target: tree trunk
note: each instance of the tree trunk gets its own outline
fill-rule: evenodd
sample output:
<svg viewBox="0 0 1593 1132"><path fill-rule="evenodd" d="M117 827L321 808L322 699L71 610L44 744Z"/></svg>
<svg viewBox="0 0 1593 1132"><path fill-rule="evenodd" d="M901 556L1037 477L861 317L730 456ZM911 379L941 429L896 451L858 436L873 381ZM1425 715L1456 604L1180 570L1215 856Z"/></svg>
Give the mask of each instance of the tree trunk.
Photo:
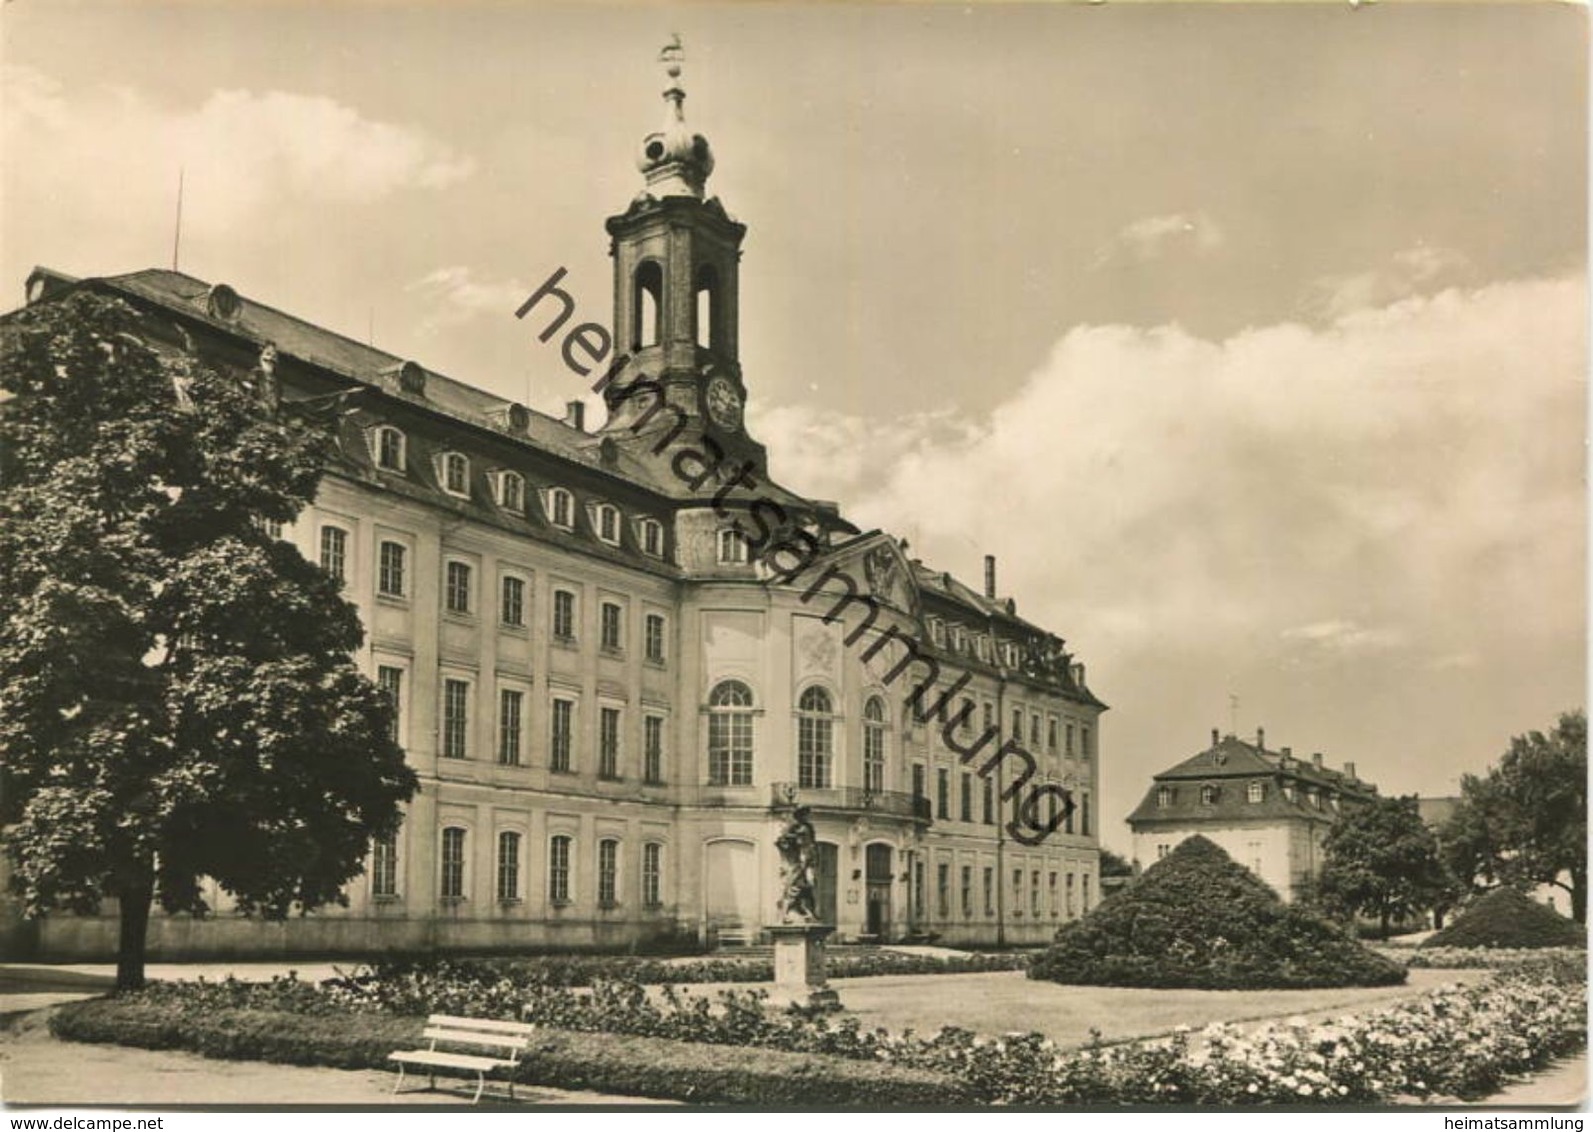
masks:
<svg viewBox="0 0 1593 1132"><path fill-rule="evenodd" d="M141 990L145 983L145 966L147 931L153 894L153 869L145 867L139 874L125 882L119 893L120 906L119 939L116 986L118 991Z"/></svg>
<svg viewBox="0 0 1593 1132"><path fill-rule="evenodd" d="M1379 938L1383 940L1388 940L1390 929L1390 913L1389 908L1385 905L1379 909Z"/></svg>
<svg viewBox="0 0 1593 1132"><path fill-rule="evenodd" d="M1585 869L1571 869L1572 884L1571 891L1572 917L1576 922L1585 924L1587 919L1587 875Z"/></svg>

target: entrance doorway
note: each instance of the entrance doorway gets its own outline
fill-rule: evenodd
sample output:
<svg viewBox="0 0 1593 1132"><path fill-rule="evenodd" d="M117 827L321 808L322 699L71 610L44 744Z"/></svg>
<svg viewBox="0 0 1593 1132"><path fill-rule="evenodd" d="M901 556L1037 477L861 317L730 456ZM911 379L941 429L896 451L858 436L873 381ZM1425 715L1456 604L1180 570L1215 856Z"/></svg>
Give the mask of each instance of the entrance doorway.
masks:
<svg viewBox="0 0 1593 1132"><path fill-rule="evenodd" d="M815 903L820 923L836 925L838 908L837 896L838 878L838 848L837 844L819 841L815 845L815 870L814 889Z"/></svg>
<svg viewBox="0 0 1593 1132"><path fill-rule="evenodd" d="M886 844L871 844L866 847L866 933L882 940L889 937L891 918L891 896L893 875L892 848Z"/></svg>

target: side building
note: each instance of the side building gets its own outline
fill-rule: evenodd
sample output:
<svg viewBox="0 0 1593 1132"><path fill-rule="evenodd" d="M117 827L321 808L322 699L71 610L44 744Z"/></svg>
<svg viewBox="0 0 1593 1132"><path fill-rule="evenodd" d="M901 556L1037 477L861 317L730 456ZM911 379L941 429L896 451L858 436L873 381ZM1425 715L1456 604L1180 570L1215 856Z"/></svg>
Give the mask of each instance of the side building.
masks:
<svg viewBox="0 0 1593 1132"><path fill-rule="evenodd" d="M1210 747L1154 776L1151 788L1127 819L1132 833L1135 862L1148 866L1166 855L1183 839L1199 833L1219 845L1236 861L1248 868L1289 902L1305 895L1324 864L1323 844L1329 830L1342 813L1377 796L1377 787L1358 778L1354 763L1346 763L1341 771L1326 767L1321 753L1306 760L1295 756L1291 748L1266 749L1264 731L1259 729L1254 743L1212 730Z"/></svg>
<svg viewBox="0 0 1593 1132"><path fill-rule="evenodd" d="M373 846L366 875L349 885L349 904L278 924L244 917L212 890L213 916L151 918L151 956L624 946L671 939L750 940L776 918L780 876L774 840L796 804L810 807L818 838L818 910L843 939L1035 944L1097 902L1101 703L1060 637L1018 615L1014 600L998 596L993 559L978 589L907 556L902 541L849 523L835 504L803 497L771 480L765 446L747 434L738 339L738 281L744 230L704 188L714 162L707 141L685 127L680 86L671 76L664 128L642 141L643 191L606 225L615 268L612 324L579 323L557 275L526 301L522 325L602 389L608 419L589 430L579 401L557 420L184 273L155 269L86 280L39 268L27 280L28 303L48 303L81 288L120 298L145 314L166 349L190 352L255 389L267 411L335 416L338 442L314 505L277 533L340 580L368 630L358 661L397 706L397 737L423 782L396 837ZM111 955L116 947L114 905L97 917L53 916L29 926L30 953L56 959Z"/></svg>

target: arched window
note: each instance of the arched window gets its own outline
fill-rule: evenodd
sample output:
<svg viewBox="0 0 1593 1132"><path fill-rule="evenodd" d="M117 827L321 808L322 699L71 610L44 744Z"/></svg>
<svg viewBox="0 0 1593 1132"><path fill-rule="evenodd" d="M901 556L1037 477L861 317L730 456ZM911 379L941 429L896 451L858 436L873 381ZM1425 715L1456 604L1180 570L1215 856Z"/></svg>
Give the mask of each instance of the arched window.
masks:
<svg viewBox="0 0 1593 1132"><path fill-rule="evenodd" d="M885 789L886 771L886 710L883 700L878 697L871 697L865 704L863 715L863 745L864 789L877 794Z"/></svg>
<svg viewBox="0 0 1593 1132"><path fill-rule="evenodd" d="M568 530L574 528L574 514L573 497L570 492L562 488L553 488L549 494L549 519L554 525Z"/></svg>
<svg viewBox="0 0 1593 1132"><path fill-rule="evenodd" d="M564 905L570 903L571 863L572 838L566 835L555 835L549 841L549 858L548 893L550 902L556 905Z"/></svg>
<svg viewBox="0 0 1593 1132"><path fill-rule="evenodd" d="M497 476L498 500L499 505L506 510L518 512L523 509L525 481L517 472L503 471Z"/></svg>
<svg viewBox="0 0 1593 1132"><path fill-rule="evenodd" d="M708 742L709 780L710 785L750 785L752 781L753 751L753 698L751 690L741 681L727 680L715 686L709 697L709 738Z"/></svg>
<svg viewBox="0 0 1593 1132"><path fill-rule="evenodd" d="M518 832L504 831L498 834L498 852L496 881L497 897L500 902L519 902L521 889L519 885L521 836Z"/></svg>
<svg viewBox="0 0 1593 1132"><path fill-rule="evenodd" d="M441 873L441 897L446 901L464 900L466 859L465 852L466 830L458 827L447 827L442 832Z"/></svg>
<svg viewBox="0 0 1593 1132"><path fill-rule="evenodd" d="M747 540L739 531L732 528L725 528L718 532L718 561L722 564L746 564L749 560L749 548Z"/></svg>
<svg viewBox="0 0 1593 1132"><path fill-rule="evenodd" d="M833 758L833 710L831 697L825 689L812 686L800 695L798 706L798 784L800 788L823 789L830 787Z"/></svg>
<svg viewBox="0 0 1593 1132"><path fill-rule="evenodd" d="M616 839L604 839L598 843L597 894L599 908L612 908L618 906L618 877L619 843Z"/></svg>
<svg viewBox="0 0 1593 1132"><path fill-rule="evenodd" d="M378 467L384 470L402 472L405 468L405 437L401 431L391 426L381 426L375 432L375 457Z"/></svg>
<svg viewBox="0 0 1593 1132"><path fill-rule="evenodd" d="M715 318L718 301L718 275L712 265L703 265L698 271L695 283L695 341L699 346L712 347L719 345Z"/></svg>
<svg viewBox="0 0 1593 1132"><path fill-rule="evenodd" d="M634 277L633 311L635 320L632 349L659 344L663 278L661 267L656 261L648 260L637 267Z"/></svg>
<svg viewBox="0 0 1593 1132"><path fill-rule="evenodd" d="M597 525L598 537L603 541L612 545L620 545L620 513L616 507L608 504L602 504L597 509Z"/></svg>
<svg viewBox="0 0 1593 1132"><path fill-rule="evenodd" d="M467 458L459 453L451 452L443 455L441 459L441 476L443 489L449 494L465 497L469 496L469 463Z"/></svg>

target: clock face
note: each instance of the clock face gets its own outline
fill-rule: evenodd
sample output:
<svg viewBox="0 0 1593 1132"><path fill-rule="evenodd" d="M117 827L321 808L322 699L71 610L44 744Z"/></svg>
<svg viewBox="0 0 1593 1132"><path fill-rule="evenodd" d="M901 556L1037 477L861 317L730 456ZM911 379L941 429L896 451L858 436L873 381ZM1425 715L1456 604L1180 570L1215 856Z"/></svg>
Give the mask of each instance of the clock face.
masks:
<svg viewBox="0 0 1593 1132"><path fill-rule="evenodd" d="M732 431L738 428L740 421L742 408L739 396L733 384L726 378L719 376L710 380L706 387L705 398L708 414L719 427Z"/></svg>

